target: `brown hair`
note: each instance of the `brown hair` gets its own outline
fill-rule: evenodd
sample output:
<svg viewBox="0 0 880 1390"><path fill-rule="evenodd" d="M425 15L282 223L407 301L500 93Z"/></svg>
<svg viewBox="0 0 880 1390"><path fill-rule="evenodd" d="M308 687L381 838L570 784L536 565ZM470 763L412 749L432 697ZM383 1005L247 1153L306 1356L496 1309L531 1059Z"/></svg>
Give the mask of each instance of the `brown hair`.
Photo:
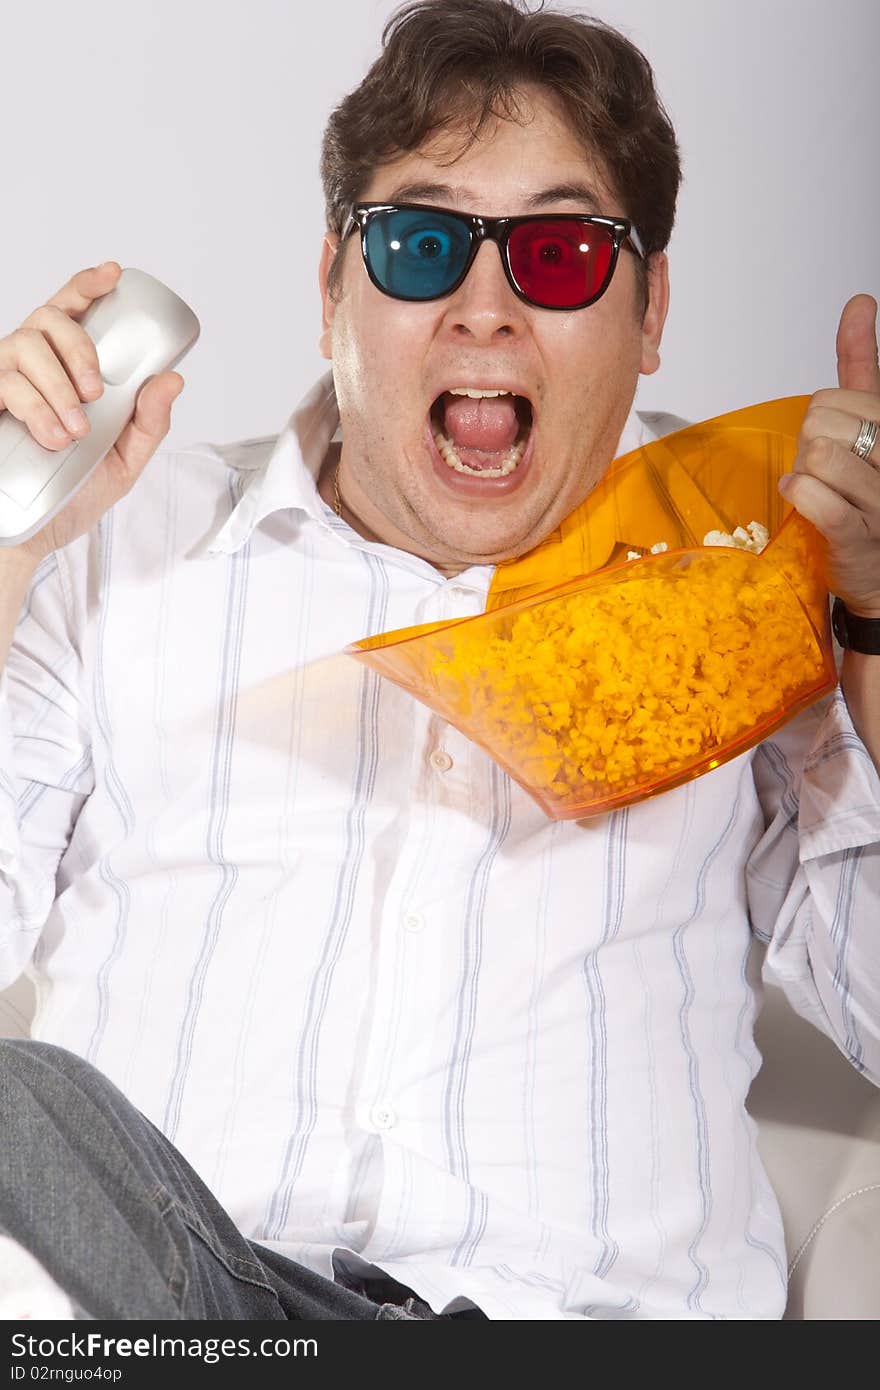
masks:
<svg viewBox="0 0 880 1390"><path fill-rule="evenodd" d="M600 157L624 202L614 210L632 218L647 255L666 248L672 231L682 167L674 130L656 91L651 66L640 50L614 28L588 15L529 9L523 0L415 0L398 8L383 28L381 53L357 88L347 95L329 117L322 144L321 169L328 229L342 235L351 206L360 199L376 168L446 130L466 128L469 148L491 114L517 120L516 90L527 83L540 85L556 95L571 126L589 154ZM336 255L330 273L329 292L336 292L343 257ZM647 303L647 276L638 257L643 313Z"/></svg>

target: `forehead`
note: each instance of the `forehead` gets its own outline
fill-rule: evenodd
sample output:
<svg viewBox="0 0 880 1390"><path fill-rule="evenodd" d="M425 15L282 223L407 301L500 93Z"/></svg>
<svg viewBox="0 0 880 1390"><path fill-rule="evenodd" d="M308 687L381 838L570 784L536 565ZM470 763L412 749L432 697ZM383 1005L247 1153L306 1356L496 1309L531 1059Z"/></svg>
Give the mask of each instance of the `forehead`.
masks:
<svg viewBox="0 0 880 1390"><path fill-rule="evenodd" d="M469 129L463 121L431 136L417 149L403 154L376 169L362 197L366 200L430 202L487 215L502 215L565 203L578 210L623 213L609 171L600 156L586 147L555 98L541 90L529 89L517 92L516 119L491 115L474 140L469 143Z"/></svg>

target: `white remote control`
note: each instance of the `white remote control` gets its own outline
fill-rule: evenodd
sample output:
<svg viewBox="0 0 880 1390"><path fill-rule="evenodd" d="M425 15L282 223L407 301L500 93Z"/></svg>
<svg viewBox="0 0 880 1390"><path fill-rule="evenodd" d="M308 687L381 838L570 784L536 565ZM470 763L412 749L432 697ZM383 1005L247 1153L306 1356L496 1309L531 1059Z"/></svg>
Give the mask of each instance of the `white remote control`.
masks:
<svg viewBox="0 0 880 1390"><path fill-rule="evenodd" d="M133 416L138 392L148 378L175 367L197 341L201 323L187 304L158 279L136 268L123 268L113 289L95 301L78 321L95 343L105 390L97 400L79 403L91 426L86 436L57 451L39 445L24 423L6 411L0 412L0 545L12 546L26 541L47 524L83 486Z"/></svg>

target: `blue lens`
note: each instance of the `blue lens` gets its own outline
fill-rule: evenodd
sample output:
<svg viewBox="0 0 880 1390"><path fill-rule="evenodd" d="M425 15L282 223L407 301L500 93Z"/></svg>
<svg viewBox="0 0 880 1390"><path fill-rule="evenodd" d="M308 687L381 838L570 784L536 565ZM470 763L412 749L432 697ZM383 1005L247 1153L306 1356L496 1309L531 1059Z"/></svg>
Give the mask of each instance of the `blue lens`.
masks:
<svg viewBox="0 0 880 1390"><path fill-rule="evenodd" d="M371 269L382 288L394 296L416 300L426 300L446 294L458 278L466 262L470 246L468 228L456 219L430 210L402 209L374 214L368 224L365 246Z"/></svg>

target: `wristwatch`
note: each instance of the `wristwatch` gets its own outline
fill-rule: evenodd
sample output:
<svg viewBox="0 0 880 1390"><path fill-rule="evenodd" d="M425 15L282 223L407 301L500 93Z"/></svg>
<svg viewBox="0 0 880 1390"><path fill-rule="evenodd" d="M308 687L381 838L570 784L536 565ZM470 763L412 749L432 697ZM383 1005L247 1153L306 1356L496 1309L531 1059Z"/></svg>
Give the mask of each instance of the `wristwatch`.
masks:
<svg viewBox="0 0 880 1390"><path fill-rule="evenodd" d="M832 629L840 647L864 654L873 654L880 655L880 618L868 618L851 613L840 598L836 596L832 609Z"/></svg>

